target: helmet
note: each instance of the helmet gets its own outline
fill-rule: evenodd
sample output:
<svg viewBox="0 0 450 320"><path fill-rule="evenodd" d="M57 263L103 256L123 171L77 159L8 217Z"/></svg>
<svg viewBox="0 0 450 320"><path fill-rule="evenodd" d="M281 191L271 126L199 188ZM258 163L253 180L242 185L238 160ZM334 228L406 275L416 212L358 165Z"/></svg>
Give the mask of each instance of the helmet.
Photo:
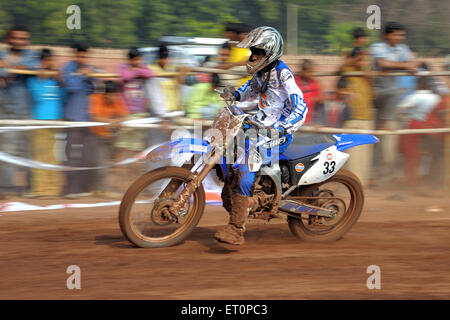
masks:
<svg viewBox="0 0 450 320"><path fill-rule="evenodd" d="M249 59L249 63L247 63L247 70L249 74L254 74L273 62L279 59L283 52L283 40L281 35L275 28L267 26L264 26L253 29L246 37L246 38L239 43L236 47L244 48L257 49L264 50L265 54L265 58L259 61L252 62L252 55Z"/></svg>

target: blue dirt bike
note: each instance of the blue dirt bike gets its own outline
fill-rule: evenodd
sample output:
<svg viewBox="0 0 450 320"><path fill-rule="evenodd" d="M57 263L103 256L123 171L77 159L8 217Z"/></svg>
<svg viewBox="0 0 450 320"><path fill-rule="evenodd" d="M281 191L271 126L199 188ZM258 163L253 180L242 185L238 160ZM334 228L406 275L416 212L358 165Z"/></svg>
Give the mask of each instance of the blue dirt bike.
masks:
<svg viewBox="0 0 450 320"><path fill-rule="evenodd" d="M342 168L349 156L345 150L359 145L377 143L378 139L374 135L354 134L340 134L324 135L300 133L292 144L277 157L277 161L266 161L259 151L276 146L277 139L273 139L261 133L257 133L258 139L247 139L247 143L253 144L239 155L239 148L233 144L243 127L252 127L264 131L260 124L251 120L249 115L235 112L237 106L230 104L216 116L211 126L210 135L206 134L204 139L182 138L162 144L147 155L147 159L154 161L173 159L181 160L180 166L166 166L147 172L136 180L125 193L120 206L119 215L119 222L122 233L132 243L139 247L160 247L176 245L188 237L202 217L205 207L205 193L202 182L209 173L215 172L220 180L233 179L233 169L248 155L247 159L252 158L250 169L260 173L255 182L253 199L256 205L249 209L248 217L258 219L285 218L293 234L301 240L320 242L339 240L356 222L362 211L364 203L363 188L359 179L351 172Z"/></svg>

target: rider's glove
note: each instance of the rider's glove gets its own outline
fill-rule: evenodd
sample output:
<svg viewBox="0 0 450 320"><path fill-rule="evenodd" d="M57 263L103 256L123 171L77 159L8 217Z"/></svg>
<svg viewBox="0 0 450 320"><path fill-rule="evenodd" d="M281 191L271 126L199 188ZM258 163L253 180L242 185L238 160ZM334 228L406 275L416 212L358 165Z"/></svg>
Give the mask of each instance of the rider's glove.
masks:
<svg viewBox="0 0 450 320"><path fill-rule="evenodd" d="M226 86L223 91L220 95L224 100L231 102L238 99L238 93L233 86Z"/></svg>
<svg viewBox="0 0 450 320"><path fill-rule="evenodd" d="M276 129L278 130L278 134L280 138L281 137L285 135L285 131L284 127L280 126L279 125Z"/></svg>
<svg viewBox="0 0 450 320"><path fill-rule="evenodd" d="M243 127L242 127L244 131L245 131L252 128L253 127L249 120L247 119L245 119L243 123Z"/></svg>
<svg viewBox="0 0 450 320"><path fill-rule="evenodd" d="M276 130L278 132L278 136L281 137L285 135L286 133L286 131L284 127L276 123L276 124L271 125L272 131L273 129Z"/></svg>

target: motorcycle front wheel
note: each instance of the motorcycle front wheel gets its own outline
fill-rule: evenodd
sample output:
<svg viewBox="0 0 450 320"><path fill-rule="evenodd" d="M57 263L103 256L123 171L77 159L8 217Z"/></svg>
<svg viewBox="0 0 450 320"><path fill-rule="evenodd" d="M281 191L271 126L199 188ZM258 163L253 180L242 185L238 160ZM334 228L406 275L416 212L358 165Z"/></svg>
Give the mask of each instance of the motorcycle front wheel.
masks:
<svg viewBox="0 0 450 320"><path fill-rule="evenodd" d="M130 242L139 247L163 247L176 245L186 239L201 219L205 206L205 194L202 184L193 192L189 200L177 215L173 215L168 208L192 178L192 172L184 168L176 167L164 167L147 172L136 180L127 190L121 202L119 212L119 223L122 233Z"/></svg>

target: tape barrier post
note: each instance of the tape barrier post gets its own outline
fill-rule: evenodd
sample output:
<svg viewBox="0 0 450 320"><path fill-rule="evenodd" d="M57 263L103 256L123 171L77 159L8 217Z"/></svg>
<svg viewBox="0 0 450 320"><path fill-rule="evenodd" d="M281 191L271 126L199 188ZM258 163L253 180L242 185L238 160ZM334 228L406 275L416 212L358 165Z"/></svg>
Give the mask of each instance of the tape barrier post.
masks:
<svg viewBox="0 0 450 320"><path fill-rule="evenodd" d="M445 134L445 142L444 146L445 152L445 169L444 188L446 192L450 191L450 133ZM450 127L450 95L447 95L446 114L446 125L449 129Z"/></svg>

